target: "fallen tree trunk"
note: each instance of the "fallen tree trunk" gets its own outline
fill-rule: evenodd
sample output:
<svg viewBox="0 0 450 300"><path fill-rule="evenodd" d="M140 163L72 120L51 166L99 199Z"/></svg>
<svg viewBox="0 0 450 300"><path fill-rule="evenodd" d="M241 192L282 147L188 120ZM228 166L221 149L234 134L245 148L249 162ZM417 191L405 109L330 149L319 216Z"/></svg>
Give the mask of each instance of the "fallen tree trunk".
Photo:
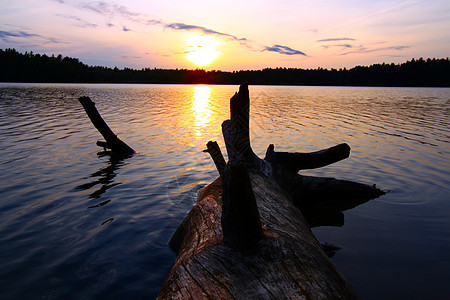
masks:
<svg viewBox="0 0 450 300"><path fill-rule="evenodd" d="M220 193L222 183L220 178L205 188L199 200L180 226L172 238L170 244L177 253L177 259L158 295L158 299L323 299L357 299L356 293L329 259L312 233L300 212L277 185L261 175L251 173L252 185L259 211L264 236L250 249L240 250L230 247L224 243L221 222L222 203Z"/></svg>
<svg viewBox="0 0 450 300"><path fill-rule="evenodd" d="M91 121L104 138L106 142L102 141L97 141L97 145L103 148L111 149L113 153L124 156L127 156L135 154L135 151L125 143L117 137L102 118L95 106L95 103L88 97L85 96L78 99L81 104L82 105Z"/></svg>
<svg viewBox="0 0 450 300"><path fill-rule="evenodd" d="M158 299L202 299L206 298L231 299L357 299L356 293L330 260L312 233L308 222L302 214L303 209L312 207L314 193L324 189L331 193L369 198L384 193L374 187L351 182L327 178L305 177L297 174L298 170L307 167L319 167L348 157L350 148L345 144L311 154L285 153L276 153L271 145L264 160L257 157L250 146L249 131L249 95L247 85L242 85L230 102L231 118L221 124L229 158L227 165L223 168L224 159L217 144L208 143L208 149L221 175L218 179L203 189L197 203L191 210L170 240L169 245L177 254L177 259L158 295Z"/></svg>

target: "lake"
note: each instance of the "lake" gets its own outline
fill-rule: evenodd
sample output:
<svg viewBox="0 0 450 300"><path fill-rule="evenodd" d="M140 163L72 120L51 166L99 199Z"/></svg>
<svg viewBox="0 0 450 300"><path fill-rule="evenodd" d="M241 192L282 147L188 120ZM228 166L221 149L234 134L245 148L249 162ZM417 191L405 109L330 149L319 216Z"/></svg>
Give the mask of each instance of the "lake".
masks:
<svg viewBox="0 0 450 300"><path fill-rule="evenodd" d="M209 140L217 140L225 155L226 151L221 132L221 123L229 117L229 100L239 86L201 85L38 84L0 83L0 299L151 299L155 297L176 258L167 245L169 239L195 202L198 191L219 176L211 159L202 151ZM250 86L251 112L251 143L256 154L263 158L268 144L273 143L277 151L311 152L346 142L353 148L349 158L324 168L302 171L306 175L333 177L376 185L390 193L344 212L345 224L341 227L320 227L312 229L319 241L336 243L344 247L331 258L363 299L450 299L450 88L401 88ZM81 96L89 96L111 129L138 153L132 157L118 160L103 154L95 142L102 139L77 100Z"/></svg>

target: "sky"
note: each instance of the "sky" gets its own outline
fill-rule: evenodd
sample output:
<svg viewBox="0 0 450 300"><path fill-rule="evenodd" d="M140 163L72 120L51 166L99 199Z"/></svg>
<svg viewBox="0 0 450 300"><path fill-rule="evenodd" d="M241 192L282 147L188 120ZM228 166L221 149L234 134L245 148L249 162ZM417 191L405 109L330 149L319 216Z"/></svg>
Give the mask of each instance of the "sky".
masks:
<svg viewBox="0 0 450 300"><path fill-rule="evenodd" d="M14 48L18 51L74 57L89 65L125 68L203 69L230 71L283 67L292 68L349 68L359 65L369 65L379 63L401 63L414 58L445 58L450 56L450 0L429 0L425 1L409 0L279 0L275 1L261 0L128 0L95 1L79 0L0 0L0 49Z"/></svg>

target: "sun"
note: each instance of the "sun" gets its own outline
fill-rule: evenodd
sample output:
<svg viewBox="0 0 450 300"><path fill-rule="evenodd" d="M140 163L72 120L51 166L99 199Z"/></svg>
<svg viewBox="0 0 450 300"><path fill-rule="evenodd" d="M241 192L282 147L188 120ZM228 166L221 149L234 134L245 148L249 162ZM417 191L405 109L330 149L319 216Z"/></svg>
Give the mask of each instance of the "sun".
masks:
<svg viewBox="0 0 450 300"><path fill-rule="evenodd" d="M218 43L214 37L210 36L202 36L197 35L188 37L187 44L186 58L199 67L202 67L207 65L216 59L221 53L221 52L217 50Z"/></svg>

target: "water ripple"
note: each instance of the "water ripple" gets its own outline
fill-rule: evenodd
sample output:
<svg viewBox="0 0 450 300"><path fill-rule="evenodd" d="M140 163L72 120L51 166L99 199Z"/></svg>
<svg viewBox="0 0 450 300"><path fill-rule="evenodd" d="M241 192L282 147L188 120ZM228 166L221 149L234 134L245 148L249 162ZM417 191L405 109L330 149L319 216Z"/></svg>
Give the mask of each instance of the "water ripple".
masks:
<svg viewBox="0 0 450 300"><path fill-rule="evenodd" d="M0 298L34 298L39 295L57 298L99 298L118 299L126 297L151 298L155 296L175 257L167 246L167 242L196 200L197 192L218 176L211 158L202 152L208 140L217 140L225 156L226 151L221 132L221 123L229 117L229 98L237 91L237 86L211 86L198 89L191 85L76 85L0 84L0 195L0 265L0 280L9 284L9 292L0 291ZM450 170L450 142L449 89L340 88L336 87L276 87L250 86L251 108L251 142L256 154L263 156L268 145L274 143L277 151L316 151L343 142L349 143L352 149L350 158L328 167L306 171L306 175L329 176L376 185L392 192L352 211L348 233L341 237L356 247L362 234L381 231L387 241L399 236L426 240L426 235L418 236L411 230L404 232L402 227L431 226L429 221L434 215L441 221L428 230L435 232L449 224L447 219ZM94 143L101 138L76 99L83 95L91 96L100 113L116 134L139 152L131 158L117 161L106 155ZM435 249L443 249L440 255L449 251L448 243L434 234ZM394 266L399 256L379 257ZM393 226L384 232L387 222ZM353 253L352 260L362 255ZM366 228L373 221L374 227Z"/></svg>

